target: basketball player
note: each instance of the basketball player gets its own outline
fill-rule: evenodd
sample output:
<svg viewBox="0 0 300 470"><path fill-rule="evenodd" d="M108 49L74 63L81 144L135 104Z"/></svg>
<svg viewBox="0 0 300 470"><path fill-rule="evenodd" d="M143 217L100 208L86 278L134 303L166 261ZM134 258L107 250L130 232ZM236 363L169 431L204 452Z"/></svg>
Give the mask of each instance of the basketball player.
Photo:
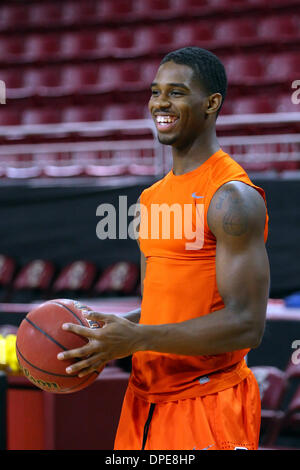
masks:
<svg viewBox="0 0 300 470"><path fill-rule="evenodd" d="M91 340L85 347L58 355L63 359L77 357L82 359L66 371L82 376L113 359L132 355L132 371L124 401L115 442L115 449L176 450L210 450L257 449L260 429L260 401L258 385L244 358L250 349L258 347L263 336L269 287L269 266L265 246L268 219L264 191L253 184L241 166L220 148L216 134L216 120L226 94L227 82L224 67L217 57L208 51L195 47L188 47L170 53L163 59L152 84L149 108L157 129L159 142L172 146L173 169L163 178L142 192L139 206L147 208L148 227L151 226L151 207L155 204L178 204L183 210L185 205L191 205L194 228L197 212L202 223L202 231L194 244L184 234L179 240L173 231L169 239L141 236L142 230L146 232L146 221L141 218L139 242L141 253L142 307L124 317L93 312L88 318L104 322L103 328L96 330L68 324L63 327Z"/></svg>

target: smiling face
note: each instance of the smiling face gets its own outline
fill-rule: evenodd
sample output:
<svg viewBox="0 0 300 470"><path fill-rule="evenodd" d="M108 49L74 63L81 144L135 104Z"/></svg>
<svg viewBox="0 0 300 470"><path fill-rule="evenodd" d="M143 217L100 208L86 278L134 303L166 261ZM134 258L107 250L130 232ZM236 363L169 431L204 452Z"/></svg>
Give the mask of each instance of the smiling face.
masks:
<svg viewBox="0 0 300 470"><path fill-rule="evenodd" d="M171 61L161 65L158 70L151 87L152 93L149 103L149 109L156 126L158 133L158 139L162 144L171 145L177 148L183 148L191 144L201 133L208 124L207 116L211 113L208 110L210 102L208 93L194 77L194 71L189 66L175 63ZM213 124L214 119L210 120Z"/></svg>

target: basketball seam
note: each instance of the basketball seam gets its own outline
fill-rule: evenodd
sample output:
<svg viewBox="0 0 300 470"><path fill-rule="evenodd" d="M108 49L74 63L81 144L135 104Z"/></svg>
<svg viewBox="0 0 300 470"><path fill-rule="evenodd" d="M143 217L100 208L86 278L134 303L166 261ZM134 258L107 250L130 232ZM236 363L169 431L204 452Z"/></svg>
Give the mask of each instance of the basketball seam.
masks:
<svg viewBox="0 0 300 470"><path fill-rule="evenodd" d="M29 365L35 369L47 374L59 377L69 378L73 378L77 376L75 375L71 375L54 373L40 368L31 363L28 359L26 359L19 349L17 344L16 343L16 348L18 353L23 360Z"/></svg>
<svg viewBox="0 0 300 470"><path fill-rule="evenodd" d="M64 308L70 312L80 323L82 326L86 326L79 316L68 307L62 303L55 301L49 301L52 303L60 306Z"/></svg>
<svg viewBox="0 0 300 470"><path fill-rule="evenodd" d="M26 317L25 318L25 319L27 322L41 333L47 337L47 338L53 342L58 346L65 351L67 351L67 348L54 339L54 338L47 333L38 326L31 320Z"/></svg>
<svg viewBox="0 0 300 470"><path fill-rule="evenodd" d="M73 379L78 377L75 375L68 375L53 373L49 371L44 370L36 366L26 359L20 351L16 343L16 348L17 352L24 361L28 364L35 369L52 376L57 377L68 378ZM61 391L58 393L67 393L75 388L76 388L82 385L85 381L89 380L92 374L94 374L98 375L98 371L92 371L91 373L80 382L68 388L65 388Z"/></svg>

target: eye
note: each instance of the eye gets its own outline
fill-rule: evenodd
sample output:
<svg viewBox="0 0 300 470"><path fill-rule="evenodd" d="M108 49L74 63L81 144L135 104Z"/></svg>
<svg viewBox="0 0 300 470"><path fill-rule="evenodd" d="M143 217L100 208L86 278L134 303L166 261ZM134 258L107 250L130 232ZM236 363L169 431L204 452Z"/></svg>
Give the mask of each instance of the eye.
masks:
<svg viewBox="0 0 300 470"><path fill-rule="evenodd" d="M171 93L171 95L176 96L182 96L185 94L180 91L176 90L172 90Z"/></svg>
<svg viewBox="0 0 300 470"><path fill-rule="evenodd" d="M152 96L158 96L159 95L159 91L155 89L152 89L151 92Z"/></svg>

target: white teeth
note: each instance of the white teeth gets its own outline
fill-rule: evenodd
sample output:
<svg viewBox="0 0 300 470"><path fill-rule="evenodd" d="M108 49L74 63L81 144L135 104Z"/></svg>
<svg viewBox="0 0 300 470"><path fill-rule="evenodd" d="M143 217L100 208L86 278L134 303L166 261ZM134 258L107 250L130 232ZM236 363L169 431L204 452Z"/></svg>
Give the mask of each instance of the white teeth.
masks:
<svg viewBox="0 0 300 470"><path fill-rule="evenodd" d="M156 119L158 123L171 123L175 121L176 119L176 118L172 116L173 117L169 116L162 116L158 115L157 117L156 115Z"/></svg>

